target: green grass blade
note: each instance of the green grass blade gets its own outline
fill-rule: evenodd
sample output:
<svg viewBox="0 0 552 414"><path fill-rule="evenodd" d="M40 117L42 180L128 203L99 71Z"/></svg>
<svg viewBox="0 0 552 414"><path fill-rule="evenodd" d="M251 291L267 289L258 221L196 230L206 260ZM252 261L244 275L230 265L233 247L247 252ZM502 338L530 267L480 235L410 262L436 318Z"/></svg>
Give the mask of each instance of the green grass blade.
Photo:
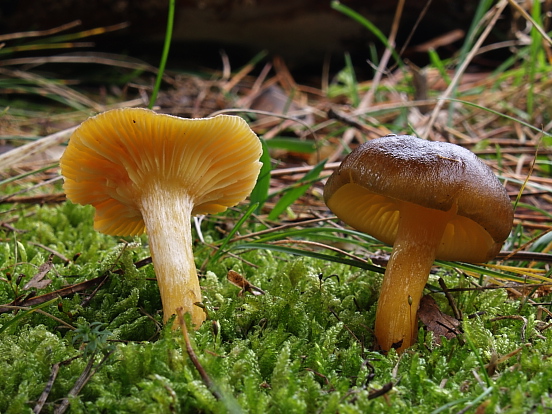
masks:
<svg viewBox="0 0 552 414"><path fill-rule="evenodd" d="M460 404L467 403L468 407L469 408L480 402L490 394L494 389L493 387L489 387L481 394L477 398L473 400L469 397L464 397L448 403L431 412L431 414L437 414L443 412L450 412L449 409L455 406ZM457 412L466 412L464 409Z"/></svg>
<svg viewBox="0 0 552 414"><path fill-rule="evenodd" d="M358 23L362 25L368 30L376 36L391 52L398 65L402 67L403 65L402 61L400 57L395 49L389 42L387 38L380 29L362 15L350 8L342 4L338 1L331 1L331 7L336 10L349 17Z"/></svg>
<svg viewBox="0 0 552 414"><path fill-rule="evenodd" d="M436 67L439 72L440 75L448 86L450 84L451 80L451 79L447 71L446 64L442 60L439 55L435 49L431 49L428 53L429 53L430 60L432 64Z"/></svg>
<svg viewBox="0 0 552 414"><path fill-rule="evenodd" d="M32 313L37 311L37 310L45 308L55 303L59 302L59 298L55 297L57 298L52 299L37 306L28 310L20 311L17 316L5 323L0 329L0 335L9 328L16 325L19 321Z"/></svg>
<svg viewBox="0 0 552 414"><path fill-rule="evenodd" d="M164 45L161 59L157 75L155 84L150 101L148 107L151 110L155 104L161 85L169 53L172 37L173 27L174 23L175 7L175 0L169 0L169 7L166 31Z"/></svg>
<svg viewBox="0 0 552 414"><path fill-rule="evenodd" d="M539 58L542 54L542 39L535 25L533 25L530 32L531 42L529 47L530 51L529 58L525 65L527 73L527 82L528 86L526 98L526 110L528 114L533 114L535 102L535 79L538 68L543 67L542 62L539 62ZM539 1L533 2L532 17L535 21L536 24L542 26L541 21L541 5Z"/></svg>
<svg viewBox="0 0 552 414"><path fill-rule="evenodd" d="M460 58L459 57L460 62L464 61L465 57L470 51L472 47L476 40L478 34L483 28L480 24L485 14L490 8L494 0L481 0L479 3L466 36L464 44L463 44L459 54Z"/></svg>
<svg viewBox="0 0 552 414"><path fill-rule="evenodd" d="M309 140L299 140L296 138L279 137L275 137L265 141L266 145L269 149L280 149L292 152L307 154L314 153L317 148L316 142Z"/></svg>
<svg viewBox="0 0 552 414"><path fill-rule="evenodd" d="M257 205L256 213L260 212L264 204L268 198L268 194L270 186L271 169L271 165L269 149L267 142L263 139L261 139L262 149L262 154L260 158L262 165L257 181L257 182L250 195L250 205Z"/></svg>
<svg viewBox="0 0 552 414"><path fill-rule="evenodd" d="M295 229L271 233L264 236L254 241L257 242L265 242L275 240L292 239L290 238L298 237L303 240L307 238L314 237L319 233L330 233L330 236L326 235L322 237L326 239L335 237L341 242L345 241L353 244L364 245L368 243L381 245L381 242L366 234L353 230L344 228L342 229L337 229L334 227L311 227L313 228ZM349 235L359 237L361 240L350 238L344 239L341 235L337 236L331 236L332 233L348 234Z"/></svg>
<svg viewBox="0 0 552 414"><path fill-rule="evenodd" d="M346 77L347 81L346 87L348 88L349 94L353 107L358 107L360 103L360 97L358 92L359 88L358 83L355 72L354 66L349 53L345 53L345 62L347 71L349 76Z"/></svg>
<svg viewBox="0 0 552 414"><path fill-rule="evenodd" d="M300 180L295 186L291 186L287 192L283 195L269 215L269 220L275 220L284 211L300 197L310 188L310 183L304 184L304 183L317 179L322 171L323 171L326 160L319 163Z"/></svg>
<svg viewBox="0 0 552 414"><path fill-rule="evenodd" d="M38 169L27 172L11 177L5 179L1 181L0 182L0 186L13 182L17 181L17 180L37 174L48 170L54 168L58 166L58 163L54 163Z"/></svg>
<svg viewBox="0 0 552 414"><path fill-rule="evenodd" d="M256 203L249 206L247 210L240 219L231 230L228 235L224 238L219 248L213 257L214 262L219 259L225 251L226 247L230 241L243 225L247 219L251 216L258 207Z"/></svg>
<svg viewBox="0 0 552 414"><path fill-rule="evenodd" d="M269 250L282 253L319 259L321 260L344 264L363 269L376 272L381 274L385 273L385 269L371 264L355 260L332 255L288 247L279 245L259 243L246 243L232 246L232 249L239 250L249 249L264 250Z"/></svg>
<svg viewBox="0 0 552 414"><path fill-rule="evenodd" d="M476 358L481 369L480 370L485 381L487 385L488 389L492 389L492 385L493 385L481 356L481 350L476 347L471 338L471 334L464 326L465 331L464 332L464 338L469 347L472 351Z"/></svg>

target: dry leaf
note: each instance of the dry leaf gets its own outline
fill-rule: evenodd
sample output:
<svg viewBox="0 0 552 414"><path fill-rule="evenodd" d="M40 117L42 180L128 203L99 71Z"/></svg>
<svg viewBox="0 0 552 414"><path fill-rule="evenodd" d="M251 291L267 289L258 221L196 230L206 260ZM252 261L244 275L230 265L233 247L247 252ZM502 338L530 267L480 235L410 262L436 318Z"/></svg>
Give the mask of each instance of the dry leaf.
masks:
<svg viewBox="0 0 552 414"><path fill-rule="evenodd" d="M430 331L434 333L434 340L439 345L441 341L440 337L443 336L448 339L452 339L461 333L460 326L460 321L449 315L442 313L434 299L431 296L427 295L421 299L418 311L418 317L427 328Z"/></svg>
<svg viewBox="0 0 552 414"><path fill-rule="evenodd" d="M25 284L24 288L25 290L35 287L33 288L41 289L47 287L51 283L51 279L44 279L48 272L53 268L53 264L50 258L47 262L43 263L39 268L37 273L33 276L31 280Z"/></svg>
<svg viewBox="0 0 552 414"><path fill-rule="evenodd" d="M228 281L234 285L242 289L238 295L243 295L246 291L254 295L262 295L266 293L263 290L255 286L248 281L240 274L232 270L229 270L227 276Z"/></svg>

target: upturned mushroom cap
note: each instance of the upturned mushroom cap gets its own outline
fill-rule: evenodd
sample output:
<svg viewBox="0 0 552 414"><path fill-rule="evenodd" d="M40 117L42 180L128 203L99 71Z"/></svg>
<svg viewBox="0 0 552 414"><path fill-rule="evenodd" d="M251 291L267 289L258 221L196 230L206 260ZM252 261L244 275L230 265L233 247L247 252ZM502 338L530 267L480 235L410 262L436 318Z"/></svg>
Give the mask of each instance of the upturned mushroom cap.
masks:
<svg viewBox="0 0 552 414"><path fill-rule="evenodd" d="M446 212L455 209L456 213L448 223L436 254L436 259L472 262L484 262L496 256L512 228L513 212L509 198L504 188L490 169L476 155L462 147L448 143L427 141L415 137L390 135L367 142L348 155L327 182L324 191L324 197L327 205L340 219L354 228L371 235L389 245L393 245L396 237L401 204L410 203L427 208Z"/></svg>
<svg viewBox="0 0 552 414"><path fill-rule="evenodd" d="M196 305L202 298L194 260L190 219L192 215L221 212L243 200L254 187L261 165L259 160L262 150L260 141L244 120L238 117L221 115L213 118L186 119L160 114L144 109L127 108L108 111L86 120L72 135L66 150L60 161L66 195L74 203L93 205L96 209L94 228L109 235L138 235L147 230L151 254L162 299L165 322L181 308L191 315L192 324L199 327L207 315Z"/></svg>
<svg viewBox="0 0 552 414"><path fill-rule="evenodd" d="M71 137L70 144L61 159L62 174L65 178L64 189L68 198L75 203L92 205L96 208L95 229L108 235L140 235L145 229L139 204L142 194L161 182L163 187L187 194L193 201L192 215L221 212L245 199L254 186L261 165L258 160L262 150L259 140L243 119L235 116L220 115L213 118L187 119L156 113L150 110L137 108L123 108L102 113L85 121Z"/></svg>

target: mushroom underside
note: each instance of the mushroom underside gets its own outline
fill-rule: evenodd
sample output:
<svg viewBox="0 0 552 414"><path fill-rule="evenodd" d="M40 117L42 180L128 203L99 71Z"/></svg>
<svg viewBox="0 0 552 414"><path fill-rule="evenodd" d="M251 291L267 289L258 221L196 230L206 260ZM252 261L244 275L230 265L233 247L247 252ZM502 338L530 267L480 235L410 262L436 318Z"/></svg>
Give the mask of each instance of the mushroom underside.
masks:
<svg viewBox="0 0 552 414"><path fill-rule="evenodd" d="M339 217L350 226L369 235L389 245L393 245L398 231L399 215L401 210L412 209L420 206L416 204L377 194L357 184L343 184L327 202L328 207ZM436 256L439 260L460 261L475 263L479 263L487 261L498 253L502 244L496 242L485 228L470 218L465 216L458 212L450 218L445 227L441 241L437 249ZM430 213L425 225L431 226L434 220L431 214L437 214L455 207L456 203L452 202L448 209L440 210L429 208Z"/></svg>
<svg viewBox="0 0 552 414"><path fill-rule="evenodd" d="M472 220L458 214L456 203L447 211L428 208L412 203L374 194L365 188L354 184L346 184L335 192L328 204L331 210L348 224L357 229L369 234L393 247L381 287L376 316L375 334L378 347L385 352L393 348L401 351L411 346L415 341L417 329L417 310L432 266L436 258L447 260L466 260L474 262L482 262L488 260L500 247L483 228Z"/></svg>

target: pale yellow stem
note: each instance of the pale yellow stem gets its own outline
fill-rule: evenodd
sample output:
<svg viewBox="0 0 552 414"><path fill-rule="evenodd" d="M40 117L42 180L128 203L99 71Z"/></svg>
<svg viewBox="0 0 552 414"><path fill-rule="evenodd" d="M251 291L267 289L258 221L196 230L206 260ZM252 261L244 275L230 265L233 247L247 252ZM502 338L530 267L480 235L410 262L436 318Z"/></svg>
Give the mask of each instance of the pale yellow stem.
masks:
<svg viewBox="0 0 552 414"><path fill-rule="evenodd" d="M390 259L388 263L384 277L377 308L375 327L375 334L378 346L382 351L389 351L392 347L401 352L415 343L417 334L417 312L422 294L435 258L436 251L441 241L446 225L450 218L456 214L455 208L448 212L425 208L411 203L403 203L401 210L397 234Z"/></svg>
<svg viewBox="0 0 552 414"><path fill-rule="evenodd" d="M192 248L191 222L190 222L193 203L189 196L185 194L175 194L175 192L158 188L154 190L145 190L140 201L140 206L149 240L151 254L162 301L164 323L176 312L179 307L183 308L184 313L190 313L192 322L197 329L205 319L205 312L193 303L202 301L201 293Z"/></svg>

